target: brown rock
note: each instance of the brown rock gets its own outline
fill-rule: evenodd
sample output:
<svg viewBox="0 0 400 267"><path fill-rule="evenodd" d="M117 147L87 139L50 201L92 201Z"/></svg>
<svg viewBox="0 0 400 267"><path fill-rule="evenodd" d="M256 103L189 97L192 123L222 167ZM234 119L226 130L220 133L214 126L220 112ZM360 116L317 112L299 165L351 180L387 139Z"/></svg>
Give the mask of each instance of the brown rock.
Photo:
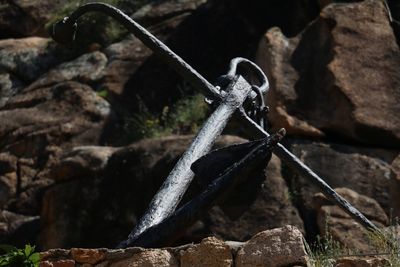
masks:
<svg viewBox="0 0 400 267"><path fill-rule="evenodd" d="M75 178L81 178L83 177L97 174L105 168L108 160L112 154L117 148L108 147L92 146L81 146L79 147L74 147L72 150L64 152L60 157L59 161L51 166L51 171L50 175L52 179L59 180Z"/></svg>
<svg viewBox="0 0 400 267"><path fill-rule="evenodd" d="M374 245L368 237L367 233L364 227L357 223L341 210L337 207L331 206L325 206L320 209L318 214L317 221L319 229L321 235L326 237L327 234L335 240L344 246L355 251L358 251L366 253L373 251ZM377 227L382 228L384 225L377 221L372 221Z"/></svg>
<svg viewBox="0 0 400 267"><path fill-rule="evenodd" d="M295 140L291 140L290 150L303 162L323 178L332 188L341 187L346 187L358 193L376 200L388 216L394 205L390 200L392 178L394 180L394 175L390 165L386 162L391 162L398 152L394 151L336 144L332 143L321 143ZM287 179L291 180L293 188L296 192L296 196L300 198L298 203L304 214L312 210L314 205L312 196L321 190L312 184L312 182L298 176L292 172L288 172Z"/></svg>
<svg viewBox="0 0 400 267"><path fill-rule="evenodd" d="M28 37L30 38L0 40L0 64L2 72L14 75L14 77L23 82L32 82L52 67L66 59L66 52L62 53L58 52L58 48L50 39L37 37Z"/></svg>
<svg viewBox="0 0 400 267"><path fill-rule="evenodd" d="M285 37L276 29L269 30L260 44L257 61L271 79L271 90L266 99L271 107L271 122L274 128L287 127L288 133L316 136L322 132L339 134L366 143L396 147L400 147L399 118L400 107L396 101L400 95L400 51L388 19L387 12L382 1L369 0L356 3L331 5L323 9L318 19L313 22L298 36L289 39Z"/></svg>
<svg viewBox="0 0 400 267"><path fill-rule="evenodd" d="M186 13L190 13L197 9L201 5L207 2L206 0L183 0L178 1L174 0L172 1L166 1L152 2L142 7L134 13L131 17L136 21L142 24L147 25L156 24L164 21L172 17L176 17Z"/></svg>
<svg viewBox="0 0 400 267"><path fill-rule="evenodd" d="M317 215L317 221L320 233L323 235L329 234L334 239L343 245L355 251L370 253L374 250L374 245L363 227L352 219L349 215L336 205L328 204L329 205L323 204L320 208L316 207ZM336 188L335 190L346 199L360 211L378 227L382 229L389 221L387 216L383 210L375 200L357 193L347 188ZM314 199L321 199L315 202L322 203L323 196L320 193L314 196Z"/></svg>
<svg viewBox="0 0 400 267"><path fill-rule="evenodd" d="M233 258L229 247L222 241L214 237L210 237L202 240L200 244L194 245L190 247L186 250L180 252L180 267L199 266L222 267L228 267L232 266L233 262Z"/></svg>
<svg viewBox="0 0 400 267"><path fill-rule="evenodd" d="M38 219L40 218L37 216L26 216L19 214L14 213L6 210L0 210L0 235L3 239L9 235L16 231L22 226Z"/></svg>
<svg viewBox="0 0 400 267"><path fill-rule="evenodd" d="M336 260L335 267L373 267L390 266L390 262L386 259L381 257L373 257L367 256L369 257L347 257Z"/></svg>
<svg viewBox="0 0 400 267"><path fill-rule="evenodd" d="M111 111L108 103L89 88L78 83L67 82L50 87L26 91L16 96L12 97L0 111L0 137L2 141L0 148L3 151L20 158L20 171L17 176L20 181L20 188L18 188L18 197L7 204L9 209L30 214L38 214L41 190L52 182L45 176L48 167L57 151L57 147L98 143L102 134L100 130L104 127L105 122Z"/></svg>
<svg viewBox="0 0 400 267"><path fill-rule="evenodd" d="M76 266L74 261L72 260L60 260L58 261L54 261L52 262L48 261L44 261L40 262L39 267L74 267Z"/></svg>
<svg viewBox="0 0 400 267"><path fill-rule="evenodd" d="M115 262L113 262L108 266L113 267L151 267L155 266L164 267L178 267L179 263L173 255L173 254L166 250L160 249L149 249L142 252L135 254L130 258Z"/></svg>
<svg viewBox="0 0 400 267"><path fill-rule="evenodd" d="M73 259L74 260L79 263L84 264L86 264L85 263L94 265L105 259L105 253L100 251L97 249L88 249L76 248L72 248L71 251L71 255Z"/></svg>
<svg viewBox="0 0 400 267"><path fill-rule="evenodd" d="M289 223L294 225L303 231L303 223L296 209L291 202L289 191L281 173L281 162L279 158L273 155L264 173L251 173L246 181L246 185L239 185L236 190L230 193L230 198L211 209L208 214L204 222L210 229L213 234L219 236L224 237L224 239L245 241L257 233L266 229L277 228Z"/></svg>
<svg viewBox="0 0 400 267"><path fill-rule="evenodd" d="M393 205L393 217L397 217L400 218L400 167L400 155L398 155L393 161L391 165L394 173L394 178L391 182L390 190L391 200L390 198L391 203L395 203Z"/></svg>
<svg viewBox="0 0 400 267"><path fill-rule="evenodd" d="M85 54L76 59L72 61L61 64L51 70L31 84L26 90L31 90L35 88L41 88L50 86L59 83L73 80L85 84L92 84L98 80L102 77L102 73L105 67L107 62L107 57L102 53L97 51L91 53Z"/></svg>
<svg viewBox="0 0 400 267"><path fill-rule="evenodd" d="M306 265L307 259L307 254L304 245L304 240L300 231L296 228L292 226L286 226L284 227L265 231L258 234L253 237L241 248L239 250L236 257L236 266L239 267L266 267L300 265Z"/></svg>
<svg viewBox="0 0 400 267"><path fill-rule="evenodd" d="M378 221L383 224L389 224L389 221L388 217L377 201L367 196L361 195L354 191L347 188L335 188L336 192L347 200L360 211L368 218L372 220ZM349 218L351 217L346 213L340 209L331 202L321 193L317 193L313 198L313 202L315 203L314 207L317 211L324 206L329 210L340 217ZM321 203L319 205L316 203Z"/></svg>
<svg viewBox="0 0 400 267"><path fill-rule="evenodd" d="M0 208L3 208L8 201L15 195L17 187L17 179L15 173L10 173L3 176L0 176Z"/></svg>
<svg viewBox="0 0 400 267"><path fill-rule="evenodd" d="M48 36L46 29L45 31L45 26L51 15L63 1L61 0L33 0L29 1L19 0L8 1L2 2L2 7L0 11L0 31L1 33L0 38L28 36Z"/></svg>

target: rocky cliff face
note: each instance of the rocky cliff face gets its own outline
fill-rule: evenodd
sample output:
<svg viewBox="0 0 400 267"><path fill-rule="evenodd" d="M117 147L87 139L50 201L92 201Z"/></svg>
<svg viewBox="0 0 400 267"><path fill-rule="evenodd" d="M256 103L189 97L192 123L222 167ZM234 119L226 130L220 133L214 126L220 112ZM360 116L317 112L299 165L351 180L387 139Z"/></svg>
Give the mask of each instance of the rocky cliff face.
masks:
<svg viewBox="0 0 400 267"><path fill-rule="evenodd" d="M48 14L57 10L59 3L42 1L9 1L0 13L1 40L0 45L0 241L19 245L30 241L44 249L63 247L112 247L125 237L145 210L148 203L174 164L192 139L189 135L171 136L128 142L126 121L144 111L157 116L183 96L192 93L180 77L159 60L135 37L129 36L110 45L93 44L80 50L75 47L59 46L46 37L44 26ZM390 216L400 216L400 155L400 120L400 52L396 25L400 12L396 1L388 1L391 14L382 0L332 2L328 1L236 1L165 0L146 5L132 15L211 81L225 72L230 58L241 55L256 60L268 76L272 88L265 99L270 107L269 121L272 129L285 127L288 133L284 144L297 156L336 188L369 218L382 227L388 225ZM325 232L327 224L336 239L345 244L362 249L364 234L354 222L319 194L319 190L287 167L279 158L273 157L265 172L248 174L248 182L215 206L176 240L174 245L201 240L211 235L230 240L245 241L259 232L288 224L295 225L310 240ZM216 146L223 146L247 141L239 137L223 136ZM196 256L184 253L180 260L190 265ZM11 20L24 10L30 10L17 25ZM175 264L177 260L162 249L160 258L166 257ZM185 200L196 194L196 188L191 188ZM351 238L342 238L346 231ZM242 266L255 266L244 262Z"/></svg>

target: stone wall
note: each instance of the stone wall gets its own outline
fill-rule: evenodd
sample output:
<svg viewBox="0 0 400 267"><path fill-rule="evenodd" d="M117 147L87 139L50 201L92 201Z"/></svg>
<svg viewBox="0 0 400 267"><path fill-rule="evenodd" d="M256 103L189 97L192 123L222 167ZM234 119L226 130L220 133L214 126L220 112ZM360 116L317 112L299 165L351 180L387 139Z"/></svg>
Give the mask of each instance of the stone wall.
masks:
<svg viewBox="0 0 400 267"><path fill-rule="evenodd" d="M91 249L73 248L69 250L61 249L54 249L41 253L41 267L98 266L123 267L127 266L132 267L148 267L152 266L165 267L179 267L200 266L221 267L238 266L236 267L265 266L271 267L276 266L307 266L307 256L301 232L296 228L292 226L285 226L285 227L264 231L257 234L248 241L244 242L223 241L214 237L210 237L203 239L199 244L190 244L178 247L150 249L138 248L116 249Z"/></svg>

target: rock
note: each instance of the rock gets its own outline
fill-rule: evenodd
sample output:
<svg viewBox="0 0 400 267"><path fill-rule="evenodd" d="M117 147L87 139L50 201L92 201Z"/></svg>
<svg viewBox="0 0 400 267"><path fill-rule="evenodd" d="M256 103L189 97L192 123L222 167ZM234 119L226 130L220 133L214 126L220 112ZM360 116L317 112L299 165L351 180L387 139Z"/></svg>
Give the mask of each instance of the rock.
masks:
<svg viewBox="0 0 400 267"><path fill-rule="evenodd" d="M229 199L211 209L203 222L210 230L213 234L231 240L236 240L245 241L255 234L266 229L280 227L289 223L294 225L303 231L303 223L296 209L291 202L289 191L281 173L281 162L274 154L264 174L250 174L245 185L239 185L235 191L231 193Z"/></svg>
<svg viewBox="0 0 400 267"><path fill-rule="evenodd" d="M8 202L10 198L16 194L17 188L17 177L12 174L8 174L4 176L0 176L0 208L4 207L4 205Z"/></svg>
<svg viewBox="0 0 400 267"><path fill-rule="evenodd" d="M1 235L2 235L10 233L14 231L23 224L36 219L39 217L26 216L3 210L0 211L0 215Z"/></svg>
<svg viewBox="0 0 400 267"><path fill-rule="evenodd" d="M63 1L61 0L45 0L47 1L39 0L28 1L20 0L13 0L2 2L2 7L0 11L0 38L2 38L32 36L48 36L47 32L45 29L45 25L51 15Z"/></svg>
<svg viewBox="0 0 400 267"><path fill-rule="evenodd" d="M104 260L105 258L105 253L97 249L88 249L72 248L71 251L71 255L73 259L77 262L81 264L90 264L94 265Z"/></svg>
<svg viewBox="0 0 400 267"><path fill-rule="evenodd" d="M316 136L324 134L335 134L368 144L396 147L400 147L399 118L400 107L396 101L400 94L400 51L391 27L383 1L368 0L361 2L346 4L332 4L323 9L318 19L313 22L298 37L286 38L275 28L268 31L260 43L257 55L257 61L271 80L271 89L266 99L271 108L270 120L274 128L286 127L289 134Z"/></svg>
<svg viewBox="0 0 400 267"><path fill-rule="evenodd" d="M336 192L343 197L348 201L368 218L379 222L386 225L389 223L389 219L377 201L371 198L361 195L354 191L347 188L335 188ZM326 198L322 193L317 193L313 198L314 205L314 209L318 211L325 206L326 207L331 207L330 211L336 210L333 212L341 217L351 218L350 216L333 203Z"/></svg>
<svg viewBox="0 0 400 267"><path fill-rule="evenodd" d="M165 1L152 2L142 7L134 13L131 17L136 21L143 25L153 25L164 22L169 19L179 16L186 13L190 13L197 9L200 6L207 2L207 0L163 0Z"/></svg>
<svg viewBox="0 0 400 267"><path fill-rule="evenodd" d="M0 109L4 106L10 98L19 93L24 88L37 79L48 70L60 63L66 60L70 60L75 57L76 51L70 51L64 48L61 48L49 39L36 37L28 37L30 38L0 40Z"/></svg>
<svg viewBox="0 0 400 267"><path fill-rule="evenodd" d="M154 249L152 250L150 249L145 251L135 254L130 258L124 260L111 263L109 267L123 267L127 266L132 267L151 267L155 266L166 267L178 267L179 264L175 257L169 251L161 249Z"/></svg>
<svg viewBox="0 0 400 267"><path fill-rule="evenodd" d="M222 241L215 238L211 237L202 240L200 244L194 245L190 247L186 250L180 252L180 267L199 266L222 267L230 267L233 263L233 259L230 248Z"/></svg>
<svg viewBox="0 0 400 267"><path fill-rule="evenodd" d="M397 217L400 218L400 194L397 192L400 192L400 153L393 161L391 165L392 169L394 173L394 179L393 179L390 187L391 197L391 203L394 203L393 213L393 217Z"/></svg>
<svg viewBox="0 0 400 267"><path fill-rule="evenodd" d="M55 180L59 180L75 178L81 178L86 176L91 177L89 176L95 175L101 171L106 167L108 159L111 157L112 153L118 149L110 147L88 146L81 146L79 147L74 147L71 151L67 151L62 155L60 157L59 162L52 164L50 172L50 177Z"/></svg>
<svg viewBox="0 0 400 267"><path fill-rule="evenodd" d="M55 261L51 262L47 261L44 261L40 263L40 267L75 267L75 261L71 260L58 260L60 261Z"/></svg>
<svg viewBox="0 0 400 267"><path fill-rule="evenodd" d="M61 249L54 249L39 253L42 264L49 264L45 266L50 266L58 262L75 262L80 266L96 266L100 267L107 266L113 267L138 266L144 267L161 266L175 267L180 266L184 267L189 266L224 266L228 267L233 266L293 266L298 265L305 266L305 262L307 255L305 254L302 235L297 229L291 226L286 227L263 232L259 233L246 243L229 241L225 242L214 237L209 237L204 239L198 244L187 244L182 246L157 249L148 249L136 247L121 249L91 249L73 248L69 250ZM238 257L232 257L235 250L239 250ZM285 261L282 253L288 253ZM267 261L262 262L264 257L269 257ZM287 242L282 243L278 241ZM272 262L273 264L267 265Z"/></svg>
<svg viewBox="0 0 400 267"><path fill-rule="evenodd" d="M0 147L16 156L32 157L37 155L44 150L47 145L58 145L64 141L68 135L70 138L69 142L73 142L76 139L88 137L93 128L101 126L101 124L110 113L110 109L109 105L106 101L99 97L88 87L78 83L66 82L50 87L27 91L12 98L0 112L0 117L3 123L0 128L0 136L2 140Z"/></svg>
<svg viewBox="0 0 400 267"><path fill-rule="evenodd" d="M88 87L78 83L70 82L64 82L53 86L27 90L11 98L0 111L0 119L2 123L0 127L0 149L18 159L19 169L15 167L9 168L11 172L5 176L0 173L4 177L11 177L15 181L11 192L18 192L13 198L7 197L7 209L25 214L37 215L40 209L42 190L53 182L48 178L49 167L54 160L61 147L71 147L75 145L99 144L105 122L111 112L109 104Z"/></svg>
<svg viewBox="0 0 400 267"><path fill-rule="evenodd" d="M291 140L288 147L297 157L325 180L332 188L341 187L346 187L358 193L376 200L388 216L394 205L391 201L391 186L394 175L390 165L386 162L391 162L398 152L389 150L384 150L376 148L369 148L331 143L314 142L295 140ZM286 178L291 186L291 190L298 199L296 202L301 211L303 217L312 220L313 200L312 195L322 191L305 178L297 176L291 171L286 173Z"/></svg>
<svg viewBox="0 0 400 267"><path fill-rule="evenodd" d="M39 216L27 216L15 213L5 210L0 210L0 242L6 244L12 244L19 247L24 245L28 243L35 242L36 235L39 228Z"/></svg>
<svg viewBox="0 0 400 267"><path fill-rule="evenodd" d="M4 106L6 102L7 102L9 98L21 90L23 86L24 85L22 81L21 81L13 75L8 73L0 73L0 107Z"/></svg>
<svg viewBox="0 0 400 267"><path fill-rule="evenodd" d="M67 53L58 53L58 48L50 39L37 37L28 37L30 38L0 40L0 69L4 72L14 75L14 77L25 84L32 82L52 67L66 59L65 54Z"/></svg>
<svg viewBox="0 0 400 267"><path fill-rule="evenodd" d="M346 247L355 251L370 253L374 250L374 245L367 234L366 230L339 207L330 203L320 192L314 196L315 203L320 203L321 206L317 204L315 208L317 213L317 221L320 233L324 236L328 234L335 240L339 242ZM389 220L387 216L383 210L375 200L357 193L347 188L336 188L335 190L374 223L378 228L383 229L383 226L387 225Z"/></svg>
<svg viewBox="0 0 400 267"><path fill-rule="evenodd" d="M269 230L259 233L250 239L237 253L235 266L240 267L252 266L253 267L264 267L302 265L306 265L308 257L304 245L304 240L300 231L296 228L292 226L284 226L286 227Z"/></svg>
<svg viewBox="0 0 400 267"><path fill-rule="evenodd" d="M69 81L73 80L85 84L92 84L98 80L102 77L102 72L106 66L107 60L106 56L102 53L97 51L91 53L85 54L76 59L72 61L61 64L54 68L44 75L43 75L29 86L27 90L31 90L37 88L41 88L51 86L62 82Z"/></svg>
<svg viewBox="0 0 400 267"><path fill-rule="evenodd" d="M368 257L346 257L336 260L335 267L377 267L390 265L390 262L386 259L381 257L375 256L376 257L370 256L366 256Z"/></svg>

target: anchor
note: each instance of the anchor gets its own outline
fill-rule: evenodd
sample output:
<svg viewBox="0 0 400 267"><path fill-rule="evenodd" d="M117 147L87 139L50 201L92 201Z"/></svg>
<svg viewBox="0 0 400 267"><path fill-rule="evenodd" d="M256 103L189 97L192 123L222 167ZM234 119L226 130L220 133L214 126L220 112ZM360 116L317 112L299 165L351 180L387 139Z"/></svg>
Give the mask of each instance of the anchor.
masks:
<svg viewBox="0 0 400 267"><path fill-rule="evenodd" d="M242 58L235 58L231 61L228 73L221 76L217 85L213 85L163 43L144 28L120 10L110 5L103 3L88 3L77 8L72 14L53 25L50 34L56 42L64 44L71 42L75 39L78 18L88 12L101 12L114 18L124 26L156 54L176 71L196 89L203 93L207 102L214 106L214 111L206 121L152 200L147 211L126 239L119 244L119 248L134 246L154 247L162 245L177 232L179 228L189 224L218 199L220 195L227 192L240 176L240 172L256 163L268 161L272 152L282 160L297 173L319 188L325 196L340 207L366 229L380 233L379 229L359 211L330 187L324 180L302 162L279 142L285 134L283 129L272 135L266 131L266 113L268 109L264 104L264 94L268 91L269 85L267 77L257 65L249 60ZM201 162L207 162L207 157L219 151L207 155L217 138L222 132L229 120L233 115L237 116L246 129L252 131L253 137L262 139L237 147L229 148L232 152L240 150L244 152L239 160L234 162L228 161L220 171L204 191L177 210L176 209L186 191L193 179L195 172L201 169ZM246 74L257 78L258 83L254 84L246 79ZM245 73L238 70L244 69ZM245 109L250 106L250 110Z"/></svg>

